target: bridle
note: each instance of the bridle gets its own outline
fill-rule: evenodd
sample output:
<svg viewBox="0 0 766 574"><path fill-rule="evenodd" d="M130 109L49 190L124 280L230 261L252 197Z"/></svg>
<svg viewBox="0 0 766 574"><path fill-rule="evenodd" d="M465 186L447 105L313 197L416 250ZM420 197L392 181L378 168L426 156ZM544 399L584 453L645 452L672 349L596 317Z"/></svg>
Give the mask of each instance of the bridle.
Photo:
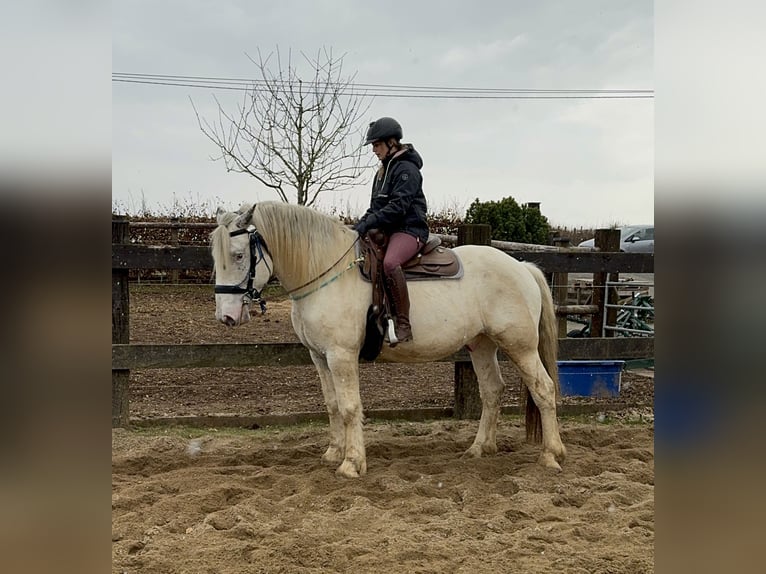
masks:
<svg viewBox="0 0 766 574"><path fill-rule="evenodd" d="M248 306L252 303L259 303L262 315L266 310L266 303L262 296L262 291L256 290L253 284L255 277L257 263L261 260L265 261L264 250L268 253L268 249L263 238L257 230L255 226L251 224L246 228L236 230L229 233L230 238L248 233L249 238L250 258L250 266L246 277L236 285L225 285L215 284L214 291L217 294L243 294L242 304ZM268 263L266 263L270 277L272 271Z"/></svg>

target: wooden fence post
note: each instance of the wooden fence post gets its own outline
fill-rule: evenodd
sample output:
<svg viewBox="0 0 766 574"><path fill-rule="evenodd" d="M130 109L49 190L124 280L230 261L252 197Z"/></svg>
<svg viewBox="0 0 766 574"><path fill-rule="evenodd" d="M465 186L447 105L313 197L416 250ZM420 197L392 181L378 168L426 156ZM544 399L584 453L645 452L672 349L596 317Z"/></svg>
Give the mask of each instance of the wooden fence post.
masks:
<svg viewBox="0 0 766 574"><path fill-rule="evenodd" d="M112 269L112 344L129 344L129 269ZM112 427L127 427L129 423L129 370L112 370ZM129 224L126 216L114 216L112 223L112 243L129 243Z"/></svg>
<svg viewBox="0 0 766 574"><path fill-rule="evenodd" d="M171 217L170 220L171 227L170 230L170 245L175 247L179 245L179 229L180 217ZM179 284L179 270L174 268L171 272L171 284Z"/></svg>
<svg viewBox="0 0 766 574"><path fill-rule="evenodd" d="M568 272L554 272L551 279L554 304L558 306L564 306L568 304ZM558 322L558 338L567 338L567 315L558 315L557 324ZM557 237L553 239L553 244L562 248L569 248L571 239L563 237Z"/></svg>
<svg viewBox="0 0 766 574"><path fill-rule="evenodd" d="M454 417L460 419L479 419L481 415L481 402L476 374L470 361L455 361L455 398ZM458 226L457 245L491 245L491 226L486 224L473 224Z"/></svg>
<svg viewBox="0 0 766 574"><path fill-rule="evenodd" d="M598 307L597 313L592 316L590 336L595 337L613 336L611 335L605 335L604 322L605 318L608 324L613 325L616 321L616 309L606 309L605 305L607 301L606 283L608 274L604 272L593 273L592 304ZM620 236L620 231L617 229L596 229L594 242L595 246L603 252L619 252ZM611 277L617 277L616 273Z"/></svg>

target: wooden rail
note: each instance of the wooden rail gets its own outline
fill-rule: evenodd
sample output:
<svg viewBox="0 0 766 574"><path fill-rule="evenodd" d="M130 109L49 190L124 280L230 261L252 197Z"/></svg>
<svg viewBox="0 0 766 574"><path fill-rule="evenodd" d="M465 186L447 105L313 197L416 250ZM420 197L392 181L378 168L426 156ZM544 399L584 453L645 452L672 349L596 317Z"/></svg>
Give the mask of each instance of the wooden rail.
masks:
<svg viewBox="0 0 766 574"><path fill-rule="evenodd" d="M654 273L654 255L646 253L576 252L557 251L559 252L513 251L511 255L518 260L534 262L546 272L566 271L568 273L616 273L620 272L641 273ZM112 245L112 269L212 269L213 262L209 247L199 246L160 246L133 244Z"/></svg>
<svg viewBox="0 0 766 574"><path fill-rule="evenodd" d="M312 364L308 350L300 343L271 343L229 344L112 344L112 370L225 367L295 366ZM654 354L654 338L569 338L559 339L559 359L564 360L593 360L606 358L621 359L652 358ZM457 353L434 362L470 362L470 354L462 349ZM504 361L509 359L502 353L498 353L498 359Z"/></svg>

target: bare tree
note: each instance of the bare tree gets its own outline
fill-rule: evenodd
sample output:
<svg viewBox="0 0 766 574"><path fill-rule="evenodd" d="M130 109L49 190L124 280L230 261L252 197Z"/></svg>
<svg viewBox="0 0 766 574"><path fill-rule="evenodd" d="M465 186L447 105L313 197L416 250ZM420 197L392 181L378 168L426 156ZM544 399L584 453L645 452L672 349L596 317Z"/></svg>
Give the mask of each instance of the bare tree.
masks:
<svg viewBox="0 0 766 574"><path fill-rule="evenodd" d="M224 161L228 171L246 173L277 192L282 201L289 202L294 198L300 204L311 206L321 192L347 189L371 166L370 160L363 160L363 138L366 125L361 121L370 106L371 98L353 87L354 75L343 77L343 57L335 58L331 50L321 49L314 59L300 53L313 72L305 82L300 76L289 52L286 63L281 60L279 49L264 58L259 49L257 60L249 57L257 67L260 77L248 86L242 103L237 106L236 113L227 113L216 97L218 120L212 124L202 118L194 107L201 131L218 147L220 154L211 158Z"/></svg>

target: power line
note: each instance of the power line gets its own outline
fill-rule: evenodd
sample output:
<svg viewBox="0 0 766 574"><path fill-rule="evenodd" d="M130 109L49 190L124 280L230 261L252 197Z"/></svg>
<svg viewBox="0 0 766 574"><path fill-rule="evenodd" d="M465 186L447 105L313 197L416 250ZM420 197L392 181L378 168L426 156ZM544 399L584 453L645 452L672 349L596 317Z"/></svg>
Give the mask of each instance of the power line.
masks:
<svg viewBox="0 0 766 574"><path fill-rule="evenodd" d="M639 89L606 90L602 89L548 89L544 89L514 88L510 89L492 88L478 88L456 87L377 84L355 83L353 85L361 87L390 88L398 88L418 90L492 92L576 92L599 93L653 93L653 90ZM126 78L149 79L154 78L193 81L219 81L227 83L242 83L253 84L266 83L265 80L246 78L236 78L170 75L150 74L139 74L114 72L112 77ZM298 81L284 81L280 83L293 85L299 83Z"/></svg>
<svg viewBox="0 0 766 574"><path fill-rule="evenodd" d="M350 83L337 85L353 95L395 98L464 99L649 99L654 97L653 90L640 89L636 90L570 89L545 89L541 90L525 88L502 89L498 88L481 88ZM265 80L241 78L231 78L150 74L112 73L113 82L239 91L263 93L269 91L268 84ZM297 80L278 82L290 88L299 86L303 83Z"/></svg>

